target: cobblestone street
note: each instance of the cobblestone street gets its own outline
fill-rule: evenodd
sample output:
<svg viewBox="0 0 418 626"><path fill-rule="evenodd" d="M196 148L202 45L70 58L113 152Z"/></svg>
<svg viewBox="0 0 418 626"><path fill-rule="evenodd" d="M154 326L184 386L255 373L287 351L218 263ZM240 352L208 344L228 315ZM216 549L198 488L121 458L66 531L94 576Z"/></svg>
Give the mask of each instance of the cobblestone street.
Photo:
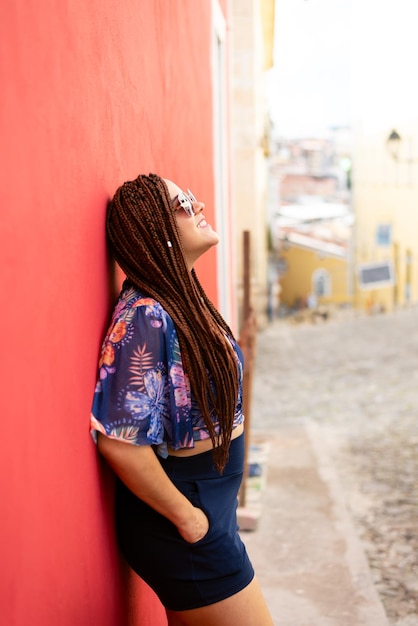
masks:
<svg viewBox="0 0 418 626"><path fill-rule="evenodd" d="M253 392L252 430L273 432L284 424L312 420L320 426L344 491L344 497L371 567L374 582L392 626L418 626L418 309L410 308L387 314L369 316L347 312L337 314L326 321L296 323L286 320L277 320L258 334L256 367Z"/></svg>

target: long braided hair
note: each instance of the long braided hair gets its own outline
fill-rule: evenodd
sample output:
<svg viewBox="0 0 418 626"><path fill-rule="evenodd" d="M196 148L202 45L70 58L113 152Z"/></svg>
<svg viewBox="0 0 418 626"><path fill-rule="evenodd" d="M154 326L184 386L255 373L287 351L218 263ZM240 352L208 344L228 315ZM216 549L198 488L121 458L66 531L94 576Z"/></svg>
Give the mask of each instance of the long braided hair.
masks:
<svg viewBox="0 0 418 626"><path fill-rule="evenodd" d="M189 272L186 262L172 202L165 181L154 173L147 176L141 175L133 181L125 182L116 192L108 207L107 220L107 236L111 253L126 275L129 281L143 293L157 300L173 319L178 337L185 371L189 378L192 392L196 399L212 441L214 462L221 473L227 461L238 392L238 372L236 359L231 345L225 335L233 336L231 330L206 295L194 270ZM213 410L219 422L219 432L216 434L211 414Z"/></svg>

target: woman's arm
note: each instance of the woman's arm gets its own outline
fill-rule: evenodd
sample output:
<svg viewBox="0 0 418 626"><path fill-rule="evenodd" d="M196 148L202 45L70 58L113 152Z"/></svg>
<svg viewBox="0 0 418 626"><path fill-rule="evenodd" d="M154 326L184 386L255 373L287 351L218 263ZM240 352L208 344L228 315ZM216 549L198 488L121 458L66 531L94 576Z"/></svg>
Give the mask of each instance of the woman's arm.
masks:
<svg viewBox="0 0 418 626"><path fill-rule="evenodd" d="M208 530L209 522L204 512L192 504L175 486L168 477L161 466L151 446L137 446L110 438L98 433L98 449L121 480L135 495L172 522L177 528L182 537L188 542L195 543L205 536Z"/></svg>

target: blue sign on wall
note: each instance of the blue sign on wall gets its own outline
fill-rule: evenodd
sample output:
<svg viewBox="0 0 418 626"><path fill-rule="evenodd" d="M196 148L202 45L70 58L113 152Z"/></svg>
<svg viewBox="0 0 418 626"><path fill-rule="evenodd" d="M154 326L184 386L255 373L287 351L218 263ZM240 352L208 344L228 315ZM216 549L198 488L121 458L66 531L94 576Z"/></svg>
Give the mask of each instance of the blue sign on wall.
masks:
<svg viewBox="0 0 418 626"><path fill-rule="evenodd" d="M376 241L377 245L382 246L387 246L391 245L392 238L391 225L389 224L378 224L376 232Z"/></svg>

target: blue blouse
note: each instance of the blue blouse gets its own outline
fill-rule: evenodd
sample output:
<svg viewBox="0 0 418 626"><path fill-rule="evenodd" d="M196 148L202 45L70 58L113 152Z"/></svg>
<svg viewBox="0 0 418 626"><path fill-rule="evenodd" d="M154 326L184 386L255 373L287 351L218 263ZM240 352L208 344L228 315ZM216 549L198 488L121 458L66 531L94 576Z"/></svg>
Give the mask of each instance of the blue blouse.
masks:
<svg viewBox="0 0 418 626"><path fill-rule="evenodd" d="M113 314L111 323L103 343L99 365L99 375L94 394L91 416L91 432L96 442L98 431L110 437L122 440L135 445L157 445L160 456L167 456L167 445L175 449L194 447L194 441L209 438L209 434L196 400L191 392L189 379L183 368L177 333L172 319L156 300L144 296L135 288L125 281ZM244 421L242 410L242 384L243 356L238 344L228 336L236 355L239 378L239 390L234 419L234 428ZM211 416L217 433L219 426L218 418L212 409Z"/></svg>

